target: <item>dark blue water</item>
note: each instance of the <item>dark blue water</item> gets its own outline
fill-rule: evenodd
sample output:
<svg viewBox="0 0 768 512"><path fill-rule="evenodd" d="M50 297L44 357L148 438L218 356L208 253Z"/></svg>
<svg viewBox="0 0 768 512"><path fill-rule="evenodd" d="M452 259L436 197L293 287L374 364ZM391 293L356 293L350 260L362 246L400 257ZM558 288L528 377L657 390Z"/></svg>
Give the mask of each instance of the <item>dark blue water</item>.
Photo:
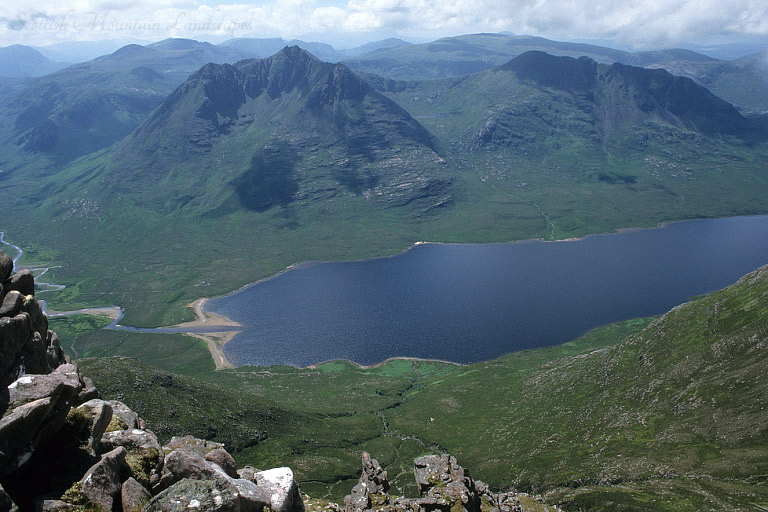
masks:
<svg viewBox="0 0 768 512"><path fill-rule="evenodd" d="M303 366L332 359L347 359L368 365L395 356L442 359L462 363L486 360L520 349L549 346L566 342L595 327L620 320L663 313L697 295L720 289L768 262L768 215L683 222L656 229L627 231L616 234L591 236L578 241L558 242L529 241L505 244L420 245L395 257L356 262L307 263L229 296L207 301L206 309L226 316L247 327L224 348L232 364L284 364Z"/></svg>

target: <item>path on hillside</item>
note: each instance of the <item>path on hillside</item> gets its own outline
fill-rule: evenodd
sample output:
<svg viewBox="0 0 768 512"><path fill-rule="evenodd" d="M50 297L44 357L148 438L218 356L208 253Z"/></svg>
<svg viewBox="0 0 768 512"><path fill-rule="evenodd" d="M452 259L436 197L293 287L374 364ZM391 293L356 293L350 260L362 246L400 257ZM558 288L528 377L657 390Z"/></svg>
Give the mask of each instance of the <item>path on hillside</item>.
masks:
<svg viewBox="0 0 768 512"><path fill-rule="evenodd" d="M539 205L538 203L532 200L524 198L516 194L502 190L498 188L493 184L489 184L492 189L500 193L519 200L532 204L543 217L547 223L550 229L550 235L548 240L552 241L556 240L556 226L550 218Z"/></svg>

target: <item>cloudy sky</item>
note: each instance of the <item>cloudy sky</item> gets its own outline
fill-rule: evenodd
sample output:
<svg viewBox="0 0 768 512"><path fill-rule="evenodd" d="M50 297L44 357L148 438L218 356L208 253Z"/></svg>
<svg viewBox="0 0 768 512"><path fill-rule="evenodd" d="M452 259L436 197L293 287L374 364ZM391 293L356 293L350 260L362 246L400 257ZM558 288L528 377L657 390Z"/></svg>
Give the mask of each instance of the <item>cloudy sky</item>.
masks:
<svg viewBox="0 0 768 512"><path fill-rule="evenodd" d="M4 0L0 12L0 46L14 44L45 45L64 41L136 38L151 41L172 37L186 37L217 42L233 37L278 37L323 40L342 47L393 36L421 40L468 33L509 31L518 34L530 34L563 40L586 39L602 40L617 46L639 49L679 46L688 43L712 44L752 38L768 40L768 0L577 0L276 0L272 1L192 0Z"/></svg>

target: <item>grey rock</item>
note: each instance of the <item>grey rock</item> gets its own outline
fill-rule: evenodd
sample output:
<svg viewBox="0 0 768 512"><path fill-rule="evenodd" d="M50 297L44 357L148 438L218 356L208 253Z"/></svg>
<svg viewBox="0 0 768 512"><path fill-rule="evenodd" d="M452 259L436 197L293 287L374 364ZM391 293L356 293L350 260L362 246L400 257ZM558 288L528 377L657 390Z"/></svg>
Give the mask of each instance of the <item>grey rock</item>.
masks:
<svg viewBox="0 0 768 512"><path fill-rule="evenodd" d="M0 511L5 512L18 512L18 508L12 500L7 494L0 484Z"/></svg>
<svg viewBox="0 0 768 512"><path fill-rule="evenodd" d="M77 407L77 409L85 413L91 422L91 432L89 440L89 452L93 455L98 454L100 439L105 432L112 418L112 407L106 402L99 399L93 399Z"/></svg>
<svg viewBox="0 0 768 512"><path fill-rule="evenodd" d="M29 316L32 329L40 334L42 338L47 338L48 324L48 320L42 309L41 305L31 294L27 294L23 299L21 307L21 311Z"/></svg>
<svg viewBox="0 0 768 512"><path fill-rule="evenodd" d="M110 400L109 403L113 410L113 416L118 418L125 426L126 429L138 429L145 430L145 425L137 413L133 411L122 402L115 400Z"/></svg>
<svg viewBox="0 0 768 512"><path fill-rule="evenodd" d="M173 451L165 456L164 464L159 482L152 489L153 493L157 493L163 491L183 479L206 480L220 479L222 478L226 480L226 474L217 466L204 459L203 455L194 450L187 447L183 447Z"/></svg>
<svg viewBox="0 0 768 512"><path fill-rule="evenodd" d="M66 356L61 348L58 336L52 331L48 330L46 338L46 361L50 371L67 362ZM90 398L99 398L97 395Z"/></svg>
<svg viewBox="0 0 768 512"><path fill-rule="evenodd" d="M344 498L344 507L347 512L352 512L370 509L373 504L379 507L385 504L389 503L389 496L385 493L389 488L389 484L386 471L384 471L377 460L372 458L366 451L362 456L362 473L359 481L353 488L350 494Z"/></svg>
<svg viewBox="0 0 768 512"><path fill-rule="evenodd" d="M31 326L28 315L20 314L13 317L0 317L0 388L5 388L24 373L24 365L21 356L21 351L25 344L31 332Z"/></svg>
<svg viewBox="0 0 768 512"><path fill-rule="evenodd" d="M229 476L236 479L240 477L237 471L236 462L228 452L222 448L217 448L204 455L205 460L217 464Z"/></svg>
<svg viewBox="0 0 768 512"><path fill-rule="evenodd" d="M24 369L26 373L35 374L47 374L51 370L47 363L47 351L44 340L40 332L34 330L30 334L21 352L21 354L24 364Z"/></svg>
<svg viewBox="0 0 768 512"><path fill-rule="evenodd" d="M241 512L262 512L266 507L270 507L271 502L270 497L265 489L261 488L251 481L243 479L232 479L230 482L236 489L240 496L240 508Z"/></svg>
<svg viewBox="0 0 768 512"><path fill-rule="evenodd" d="M270 509L274 512L302 512L305 510L303 501L297 484L293 476L292 470L287 467L282 467L259 472L254 475L254 480L257 485L263 489L270 498Z"/></svg>
<svg viewBox="0 0 768 512"><path fill-rule="evenodd" d="M151 499L151 495L148 490L133 478L129 478L122 484L121 491L121 496L122 512L140 512Z"/></svg>
<svg viewBox="0 0 768 512"><path fill-rule="evenodd" d="M255 481L255 474L261 471L250 466L246 466L238 470L237 469L238 478L245 479L251 481Z"/></svg>
<svg viewBox="0 0 768 512"><path fill-rule="evenodd" d="M0 251L0 283L6 281L11 274L13 270L14 264L13 259L4 251Z"/></svg>
<svg viewBox="0 0 768 512"><path fill-rule="evenodd" d="M23 303L24 297L21 293L15 290L11 290L4 296L0 305L0 316L14 316L20 312Z"/></svg>
<svg viewBox="0 0 768 512"><path fill-rule="evenodd" d="M58 500L53 500L45 499L41 500L37 503L35 508L36 512L66 512L73 511L77 510L76 507L68 503Z"/></svg>
<svg viewBox="0 0 768 512"><path fill-rule="evenodd" d="M38 450L43 449L58 431L65 420L75 396L83 388L77 372L57 372L46 375L26 375L13 382L8 388L9 407L0 419L0 474L7 475L15 471L26 463Z"/></svg>
<svg viewBox="0 0 768 512"><path fill-rule="evenodd" d="M100 394L91 378L83 376L82 381L84 386L82 390L75 399L74 405L77 406L81 405L89 400L101 398ZM113 411L113 417L116 416L112 402L108 402Z"/></svg>
<svg viewBox="0 0 768 512"><path fill-rule="evenodd" d="M199 512L240 512L240 495L236 488L229 482L225 480L201 480L183 479L162 492L153 498L144 509L144 512L187 512L191 510Z"/></svg>
<svg viewBox="0 0 768 512"><path fill-rule="evenodd" d="M83 385L76 367L72 365L63 365L50 374L28 375L21 377L8 386L9 396L9 404L11 408L46 397L52 397L70 404L82 389Z"/></svg>
<svg viewBox="0 0 768 512"><path fill-rule="evenodd" d="M23 270L15 274L8 280L4 281L3 285L6 293L11 290L17 290L23 295L34 295L34 277L31 271L27 270Z"/></svg>
<svg viewBox="0 0 768 512"><path fill-rule="evenodd" d="M91 502L107 510L112 510L117 497L119 499L121 488L121 468L125 462L126 451L124 447L119 447L103 455L100 461L90 468L83 478L80 481L82 492Z"/></svg>

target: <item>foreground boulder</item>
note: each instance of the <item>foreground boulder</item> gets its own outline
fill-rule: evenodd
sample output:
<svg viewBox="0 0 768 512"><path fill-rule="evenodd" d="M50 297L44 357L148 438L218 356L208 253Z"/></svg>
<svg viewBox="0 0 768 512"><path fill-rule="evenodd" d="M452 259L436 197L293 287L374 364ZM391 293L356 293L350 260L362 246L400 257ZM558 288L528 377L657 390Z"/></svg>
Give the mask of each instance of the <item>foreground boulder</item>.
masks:
<svg viewBox="0 0 768 512"><path fill-rule="evenodd" d="M73 365L62 365L54 372L47 375L25 375L7 387L7 408L0 420L0 476L7 475L19 469L33 457L40 449L44 449L61 427L70 411L72 402L83 387L77 368Z"/></svg>

